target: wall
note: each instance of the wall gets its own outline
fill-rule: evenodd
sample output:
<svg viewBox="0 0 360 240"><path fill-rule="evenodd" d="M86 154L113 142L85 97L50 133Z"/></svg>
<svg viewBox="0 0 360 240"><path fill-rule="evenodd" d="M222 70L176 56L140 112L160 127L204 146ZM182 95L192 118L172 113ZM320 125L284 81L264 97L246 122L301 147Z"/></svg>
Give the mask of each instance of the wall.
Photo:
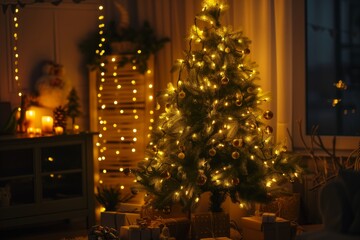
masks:
<svg viewBox="0 0 360 240"><path fill-rule="evenodd" d="M88 126L88 69L82 58L78 45L89 33L97 30L98 10L98 5L99 1L91 0L80 4L75 4L70 1L66 1L55 7L47 3L28 5L24 8L20 8L18 20L19 24L18 33L19 73L22 93L29 94L33 92L35 88L35 84L42 74L42 69L44 61L51 61L63 65L65 70L65 77L70 81L72 86L77 90L80 101L82 116L78 119L78 123L82 129L87 130ZM17 95L18 90L15 83L14 76L14 59L12 50L14 45L13 37L14 29L12 20L13 15L9 8L6 13L0 13L0 80L1 85L0 92L0 101L10 101L13 107L19 106L20 99Z"/></svg>

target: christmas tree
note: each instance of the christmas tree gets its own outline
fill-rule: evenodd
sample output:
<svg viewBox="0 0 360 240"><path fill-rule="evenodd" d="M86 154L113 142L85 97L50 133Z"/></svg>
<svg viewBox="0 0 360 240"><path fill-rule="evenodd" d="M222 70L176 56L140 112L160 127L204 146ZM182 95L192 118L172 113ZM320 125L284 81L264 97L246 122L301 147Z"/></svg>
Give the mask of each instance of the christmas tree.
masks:
<svg viewBox="0 0 360 240"><path fill-rule="evenodd" d="M75 88L72 88L67 98L68 102L66 107L67 111L67 116L69 116L72 120L72 124L74 127L76 117L80 116L81 113L80 108L79 97Z"/></svg>
<svg viewBox="0 0 360 240"><path fill-rule="evenodd" d="M154 124L144 161L140 162L136 173L138 182L148 193L148 204L157 209L165 209L179 201L186 210L193 210L203 193L210 192L210 211L221 211L221 203L229 196L234 203L245 204L252 202L265 202L270 199L270 194L285 180L293 181L301 169L297 163L298 159L288 152L283 144L275 144L272 138L273 130L268 124L273 115L272 111L260 109L261 104L269 99L262 91L257 82L259 78L256 63L250 60L250 40L240 31L232 31L230 27L221 26L220 18L227 6L224 2L204 1L202 10L197 16L189 34L189 48L185 52L185 57L173 66L179 73L176 87L171 84L159 98L158 108L164 110Z"/></svg>

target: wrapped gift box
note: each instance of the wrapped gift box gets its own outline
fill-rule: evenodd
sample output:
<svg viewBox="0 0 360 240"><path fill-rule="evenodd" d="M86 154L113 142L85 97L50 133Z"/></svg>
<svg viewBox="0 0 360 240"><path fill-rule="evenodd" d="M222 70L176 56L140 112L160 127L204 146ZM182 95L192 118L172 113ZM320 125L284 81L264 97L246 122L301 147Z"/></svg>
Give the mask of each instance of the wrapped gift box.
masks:
<svg viewBox="0 0 360 240"><path fill-rule="evenodd" d="M122 226L120 229L120 239L125 240L159 240L160 232L160 228L158 227L148 227L142 228L138 225L131 225L127 226Z"/></svg>
<svg viewBox="0 0 360 240"><path fill-rule="evenodd" d="M262 217L253 216L251 217L245 217L241 218L241 225L242 227L244 240L286 240L291 238L290 229L290 222L282 218L277 217L274 222L264 222Z"/></svg>
<svg viewBox="0 0 360 240"><path fill-rule="evenodd" d="M119 210L119 212L130 213L140 213L142 206L142 204L130 203L120 203L119 206L118 212Z"/></svg>
<svg viewBox="0 0 360 240"><path fill-rule="evenodd" d="M136 213L125 213L114 211L104 211L106 212L101 212L100 223L101 221L100 225L110 227L115 229L119 231L121 227L121 226L132 225L136 224L136 220L140 218L140 214Z"/></svg>
<svg viewBox="0 0 360 240"><path fill-rule="evenodd" d="M190 222L188 218L184 217L180 217L176 218L166 218L161 220L161 223L169 228L170 234L171 237L175 237L178 240L183 240L188 239L189 235L190 227Z"/></svg>
<svg viewBox="0 0 360 240"><path fill-rule="evenodd" d="M205 238L230 237L230 218L228 213L214 213L209 212L205 213L197 213L193 214L191 222L192 226L192 239L200 239Z"/></svg>

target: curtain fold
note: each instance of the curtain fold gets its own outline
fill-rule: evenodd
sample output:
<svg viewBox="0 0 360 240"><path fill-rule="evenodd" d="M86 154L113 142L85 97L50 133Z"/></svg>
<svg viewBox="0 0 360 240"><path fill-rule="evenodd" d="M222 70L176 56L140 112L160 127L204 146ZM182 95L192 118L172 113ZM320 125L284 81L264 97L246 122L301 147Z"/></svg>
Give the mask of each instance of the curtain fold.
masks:
<svg viewBox="0 0 360 240"><path fill-rule="evenodd" d="M233 26L233 30L242 30L247 37L252 41L250 58L259 65L260 77L260 84L265 92L269 92L271 101L263 106L264 110L272 110L276 116L269 123L274 129L276 141L281 141L287 138L287 130L292 131L292 33L291 29L292 17L292 1L286 0L227 0L229 8L223 18L223 24ZM183 52L187 47L186 37L190 28L194 22L195 14L201 10L201 6L202 0L136 0L138 8L137 12L141 21L147 19L155 29L158 36L165 37L170 37L171 42L166 44L164 48L157 54L155 60L156 66L155 71L156 83L155 90L159 91L166 88L168 82L176 82L177 77L177 73L171 73L171 68L175 61L183 56Z"/></svg>

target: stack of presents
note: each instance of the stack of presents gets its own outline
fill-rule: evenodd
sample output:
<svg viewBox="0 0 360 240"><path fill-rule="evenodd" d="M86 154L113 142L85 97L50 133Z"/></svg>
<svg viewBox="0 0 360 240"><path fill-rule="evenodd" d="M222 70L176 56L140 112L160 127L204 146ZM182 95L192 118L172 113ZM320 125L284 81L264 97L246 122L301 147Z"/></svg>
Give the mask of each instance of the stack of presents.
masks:
<svg viewBox="0 0 360 240"><path fill-rule="evenodd" d="M220 240L283 240L294 239L294 227L289 220L279 217L274 213L268 212L264 212L256 216L252 216L240 217L238 222L231 220L229 213L213 213L209 212L199 213L192 213L190 218L181 212L173 211L169 214L160 213L158 214L144 214L141 204L122 203L119 210L115 212L110 212L106 211L101 213L101 221L100 225L94 227L89 233L89 240L96 239L144 240L209 240L213 239ZM234 229L237 232L234 236Z"/></svg>

